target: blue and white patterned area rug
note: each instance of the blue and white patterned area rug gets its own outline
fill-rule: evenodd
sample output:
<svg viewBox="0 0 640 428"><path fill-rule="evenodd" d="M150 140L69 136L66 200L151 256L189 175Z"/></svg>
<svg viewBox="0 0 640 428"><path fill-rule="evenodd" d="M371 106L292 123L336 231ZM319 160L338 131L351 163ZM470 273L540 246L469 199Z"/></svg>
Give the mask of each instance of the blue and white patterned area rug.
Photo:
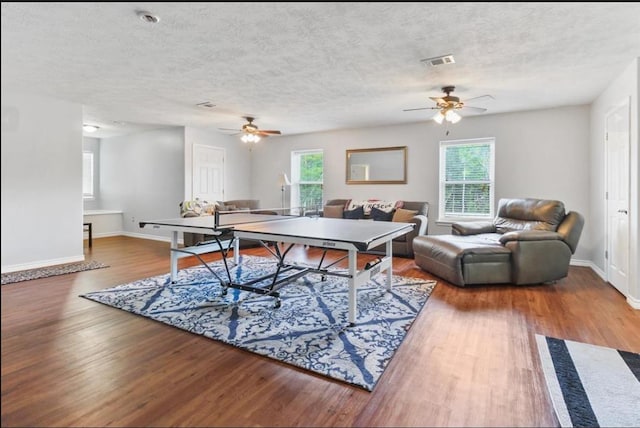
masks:
<svg viewBox="0 0 640 428"><path fill-rule="evenodd" d="M640 427L640 354L589 344L536 335L536 340L547 385L561 427Z"/></svg>
<svg viewBox="0 0 640 428"><path fill-rule="evenodd" d="M386 274L377 274L368 285L358 288L357 321L356 326L348 327L348 287L346 277L327 276L324 282L320 275L312 273L280 288L281 308L274 309L274 297L233 289L223 296L219 283L203 266L179 271L177 284L171 284L169 274L153 277L108 289L84 294L83 297L137 314L265 356L364 388L369 391L373 389L436 284L434 281L394 276L392 291L387 293L384 286ZM240 265L232 270L236 281L245 281L274 270L273 259L243 255ZM209 264L219 275L224 273L222 264L218 262Z"/></svg>

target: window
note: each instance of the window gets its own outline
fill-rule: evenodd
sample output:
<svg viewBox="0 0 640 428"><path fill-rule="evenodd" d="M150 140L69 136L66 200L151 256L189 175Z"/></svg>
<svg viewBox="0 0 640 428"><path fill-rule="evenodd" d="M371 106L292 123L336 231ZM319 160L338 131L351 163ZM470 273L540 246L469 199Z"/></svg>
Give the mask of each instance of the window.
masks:
<svg viewBox="0 0 640 428"><path fill-rule="evenodd" d="M291 157L291 173L292 177L291 192L291 206L303 208L303 210L321 208L323 201L323 150L306 150L304 151L293 151Z"/></svg>
<svg viewBox="0 0 640 428"><path fill-rule="evenodd" d="M94 154L91 152L83 152L83 199L93 199L94 197Z"/></svg>
<svg viewBox="0 0 640 428"><path fill-rule="evenodd" d="M469 140L445 141L440 142L440 178L439 201L439 221L449 221L494 218L494 154L495 138L484 138Z"/></svg>

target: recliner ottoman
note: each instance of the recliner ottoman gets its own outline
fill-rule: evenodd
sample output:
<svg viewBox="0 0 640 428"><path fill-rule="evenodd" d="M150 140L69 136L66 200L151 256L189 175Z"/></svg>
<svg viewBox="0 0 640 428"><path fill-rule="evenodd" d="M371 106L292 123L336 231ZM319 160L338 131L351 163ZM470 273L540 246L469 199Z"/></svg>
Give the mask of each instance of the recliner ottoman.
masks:
<svg viewBox="0 0 640 428"><path fill-rule="evenodd" d="M506 248L499 243L500 234L485 234L474 236L472 240L466 237L434 235L421 237L413 242L416 265L456 285L463 285L468 284L470 279L475 283L508 283L511 279L511 251Z"/></svg>

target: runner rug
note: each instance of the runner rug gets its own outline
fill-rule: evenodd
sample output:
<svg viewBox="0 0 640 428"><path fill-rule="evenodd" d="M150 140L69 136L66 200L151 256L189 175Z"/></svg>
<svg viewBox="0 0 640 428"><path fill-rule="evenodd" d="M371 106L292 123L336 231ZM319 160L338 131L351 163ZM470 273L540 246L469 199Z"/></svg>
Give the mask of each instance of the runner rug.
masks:
<svg viewBox="0 0 640 428"><path fill-rule="evenodd" d="M546 382L561 427L640 427L640 354L572 341L536 335L536 339Z"/></svg>
<svg viewBox="0 0 640 428"><path fill-rule="evenodd" d="M281 306L275 309L275 298L230 288L225 296L216 278L204 266L179 270L177 283L172 285L168 274L153 277L99 291L86 293L83 297L130 312L308 370L361 387L369 391L373 389L418 314L425 304L436 282L413 278L394 276L392 291L387 293L385 287L386 274L378 274L367 284L358 289L357 326L348 327L348 287L347 278L312 274L302 277L280 289ZM275 265L273 259L242 255L241 263L232 269L233 280L244 282L273 271ZM226 275L221 261L209 265L218 275Z"/></svg>
<svg viewBox="0 0 640 428"><path fill-rule="evenodd" d="M109 266L95 260L90 262L79 262L33 269L1 274L1 285L43 278L89 270L104 268Z"/></svg>

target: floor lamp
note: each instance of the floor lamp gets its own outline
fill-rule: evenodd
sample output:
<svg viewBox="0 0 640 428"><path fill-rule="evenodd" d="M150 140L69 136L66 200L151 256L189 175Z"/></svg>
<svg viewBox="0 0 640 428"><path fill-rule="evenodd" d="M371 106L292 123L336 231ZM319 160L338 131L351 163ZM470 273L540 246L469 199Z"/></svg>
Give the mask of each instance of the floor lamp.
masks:
<svg viewBox="0 0 640 428"><path fill-rule="evenodd" d="M281 204L284 215L285 204L285 200L286 186L290 186L292 184L291 183L285 172L281 172L279 176L279 180L278 182L281 188Z"/></svg>

